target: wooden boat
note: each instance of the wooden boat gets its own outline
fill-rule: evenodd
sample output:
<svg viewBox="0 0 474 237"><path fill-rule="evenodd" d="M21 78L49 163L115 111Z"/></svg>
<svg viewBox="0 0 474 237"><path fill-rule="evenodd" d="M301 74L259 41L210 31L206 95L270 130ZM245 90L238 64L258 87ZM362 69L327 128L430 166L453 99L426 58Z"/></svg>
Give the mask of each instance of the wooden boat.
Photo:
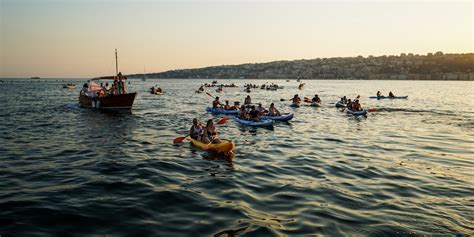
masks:
<svg viewBox="0 0 474 237"><path fill-rule="evenodd" d="M117 54L117 50L115 50L116 62L116 76L110 76L100 77L92 79L87 83L83 87L79 95L79 103L81 107L103 109L131 109L134 101L137 94L136 92L128 93L119 93L111 91L107 91L97 83L94 81L101 80L122 80L123 85L127 84L123 81L127 79L127 77L118 72Z"/></svg>
<svg viewBox="0 0 474 237"><path fill-rule="evenodd" d="M131 109L135 98L137 93L133 91L133 93L120 94L116 95L111 94L103 96L98 96L92 97L85 94L81 93L79 97L79 103L81 107L91 108L106 109Z"/></svg>

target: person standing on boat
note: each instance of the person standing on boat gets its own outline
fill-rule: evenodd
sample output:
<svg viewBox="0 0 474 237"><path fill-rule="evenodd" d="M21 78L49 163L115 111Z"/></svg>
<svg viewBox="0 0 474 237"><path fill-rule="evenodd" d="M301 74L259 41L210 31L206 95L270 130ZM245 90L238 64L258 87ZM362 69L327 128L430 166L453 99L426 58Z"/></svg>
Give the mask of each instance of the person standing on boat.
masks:
<svg viewBox="0 0 474 237"><path fill-rule="evenodd" d="M123 81L123 76L121 72L118 73L118 78L119 82L118 80L119 90L119 94L125 94L126 92L125 83Z"/></svg>

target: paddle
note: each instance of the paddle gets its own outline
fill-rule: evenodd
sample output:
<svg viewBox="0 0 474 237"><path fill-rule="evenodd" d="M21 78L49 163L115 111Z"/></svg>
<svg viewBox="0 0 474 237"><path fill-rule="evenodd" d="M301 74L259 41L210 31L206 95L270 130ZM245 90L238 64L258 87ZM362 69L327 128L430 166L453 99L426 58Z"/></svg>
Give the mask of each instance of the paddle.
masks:
<svg viewBox="0 0 474 237"><path fill-rule="evenodd" d="M210 94L211 93L206 92L206 94L213 98L215 97Z"/></svg>
<svg viewBox="0 0 474 237"><path fill-rule="evenodd" d="M188 136L184 136L186 137L178 137L173 140L173 144L180 143L184 141ZM217 121L216 124L221 125L225 124L228 120L228 119L225 115L224 117Z"/></svg>

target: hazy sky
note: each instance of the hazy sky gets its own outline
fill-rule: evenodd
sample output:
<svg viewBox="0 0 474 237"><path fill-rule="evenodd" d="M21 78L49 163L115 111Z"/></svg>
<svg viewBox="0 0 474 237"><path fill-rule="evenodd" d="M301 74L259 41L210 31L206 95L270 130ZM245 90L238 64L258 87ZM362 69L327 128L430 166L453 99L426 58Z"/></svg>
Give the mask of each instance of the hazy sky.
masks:
<svg viewBox="0 0 474 237"><path fill-rule="evenodd" d="M190 68L217 65L342 56L398 54L404 52L424 54L437 51L456 53L473 52L474 44L473 16L474 6L472 1L453 2L373 1L259 1L193 1L53 0L0 0L0 77L92 77L104 75L111 75L115 72L114 47L119 50L119 69L125 74L143 72L145 66L148 73L181 68Z"/></svg>

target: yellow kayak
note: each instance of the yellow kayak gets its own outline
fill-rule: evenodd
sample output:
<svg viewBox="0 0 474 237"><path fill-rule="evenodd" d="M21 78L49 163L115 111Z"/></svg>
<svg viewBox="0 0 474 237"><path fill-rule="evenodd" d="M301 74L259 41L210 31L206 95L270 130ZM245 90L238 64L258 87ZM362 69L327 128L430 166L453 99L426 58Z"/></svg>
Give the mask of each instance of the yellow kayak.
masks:
<svg viewBox="0 0 474 237"><path fill-rule="evenodd" d="M221 152L226 152L233 151L235 146L233 142L228 140L223 140L221 139L222 142L218 144L212 144L202 143L202 142L188 137L187 139L191 142L191 144L201 149L210 151Z"/></svg>

